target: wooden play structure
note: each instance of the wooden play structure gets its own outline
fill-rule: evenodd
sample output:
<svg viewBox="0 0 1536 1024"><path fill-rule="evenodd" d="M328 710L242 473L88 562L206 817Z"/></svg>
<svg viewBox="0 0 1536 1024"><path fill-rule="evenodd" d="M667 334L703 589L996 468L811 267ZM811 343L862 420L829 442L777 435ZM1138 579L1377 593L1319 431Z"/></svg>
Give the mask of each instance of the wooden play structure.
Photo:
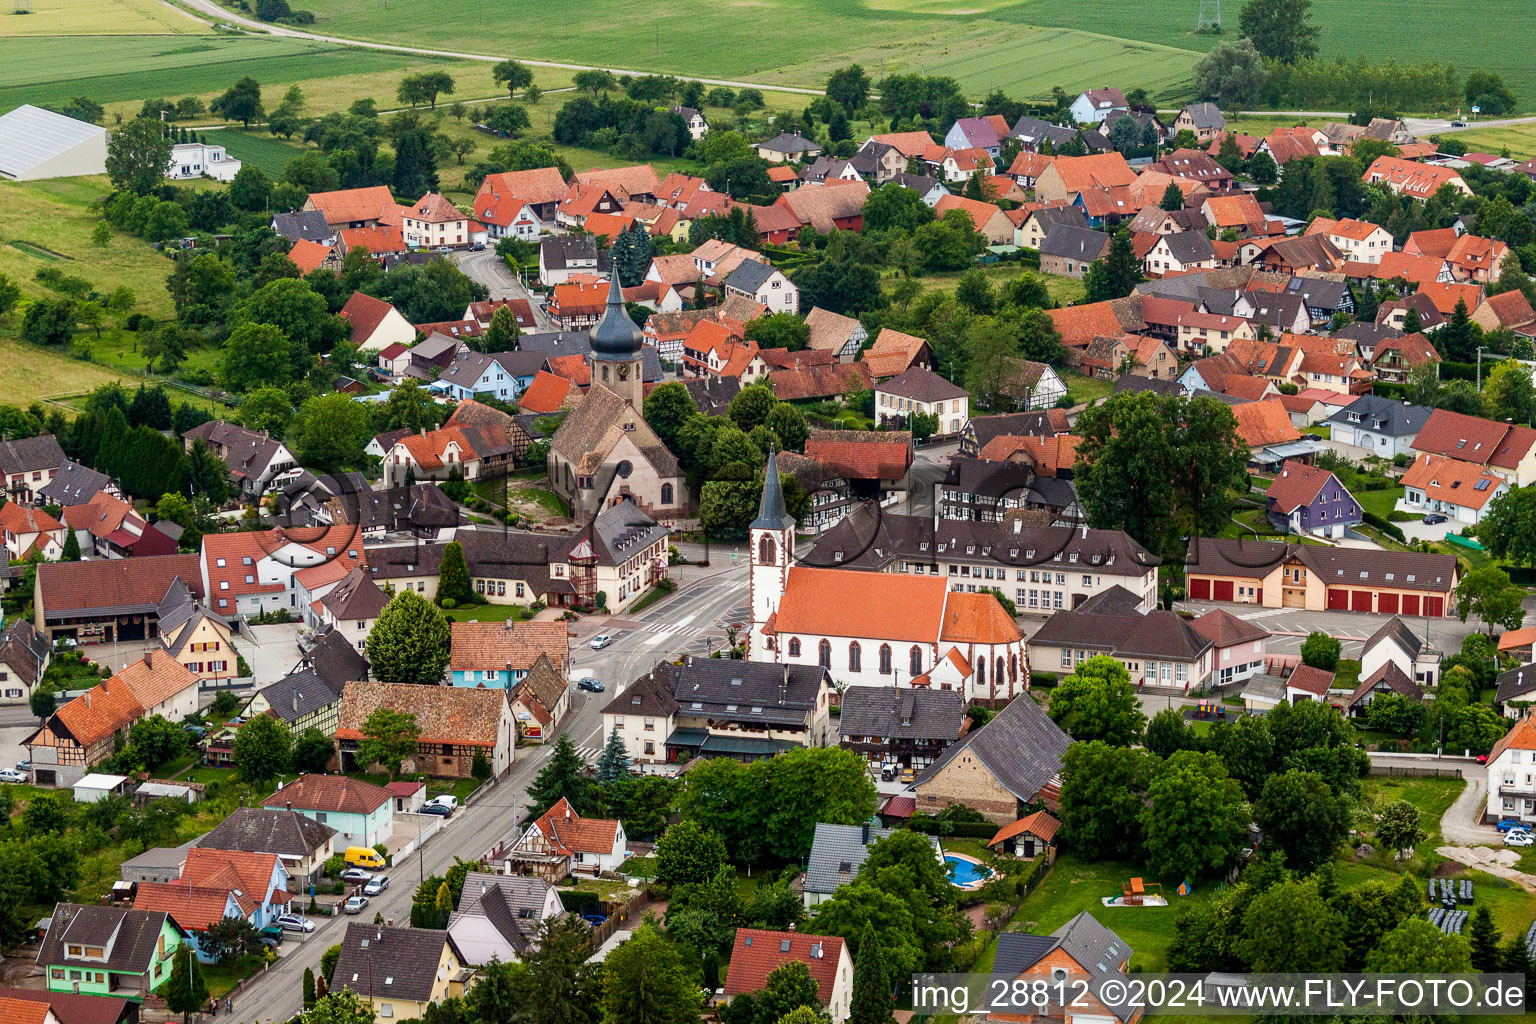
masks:
<svg viewBox="0 0 1536 1024"><path fill-rule="evenodd" d="M1138 907L1166 907L1168 903L1159 882L1146 883L1141 877L1131 877L1119 896L1103 897L1102 901L1105 906Z"/></svg>

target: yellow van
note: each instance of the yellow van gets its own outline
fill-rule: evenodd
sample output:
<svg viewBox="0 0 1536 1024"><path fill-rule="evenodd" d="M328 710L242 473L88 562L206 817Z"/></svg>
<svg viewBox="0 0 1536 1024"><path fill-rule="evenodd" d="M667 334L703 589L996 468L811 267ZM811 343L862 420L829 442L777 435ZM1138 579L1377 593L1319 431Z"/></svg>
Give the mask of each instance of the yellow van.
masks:
<svg viewBox="0 0 1536 1024"><path fill-rule="evenodd" d="M349 846L345 852L344 859L346 863L358 867L373 870L383 869L386 865L384 858L373 848L362 846Z"/></svg>

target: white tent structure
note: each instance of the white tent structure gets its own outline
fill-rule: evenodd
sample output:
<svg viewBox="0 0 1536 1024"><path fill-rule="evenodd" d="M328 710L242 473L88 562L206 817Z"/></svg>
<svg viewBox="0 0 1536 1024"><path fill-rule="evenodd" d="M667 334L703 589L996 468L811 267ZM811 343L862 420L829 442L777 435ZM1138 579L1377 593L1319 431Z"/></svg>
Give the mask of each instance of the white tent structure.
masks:
<svg viewBox="0 0 1536 1024"><path fill-rule="evenodd" d="M108 131L104 128L31 105L22 105L0 116L0 178L12 180L35 180L105 173Z"/></svg>

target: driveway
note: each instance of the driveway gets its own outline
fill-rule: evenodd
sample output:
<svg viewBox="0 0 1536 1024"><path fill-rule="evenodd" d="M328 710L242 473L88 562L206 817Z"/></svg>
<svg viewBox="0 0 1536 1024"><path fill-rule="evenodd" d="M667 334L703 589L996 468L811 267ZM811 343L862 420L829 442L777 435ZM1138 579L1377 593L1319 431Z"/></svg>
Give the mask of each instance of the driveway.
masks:
<svg viewBox="0 0 1536 1024"><path fill-rule="evenodd" d="M1477 845L1501 842L1501 836L1493 826L1480 824L1479 820L1486 809L1488 784L1485 770L1465 771L1467 785L1458 798L1444 814L1441 821L1442 836L1450 842L1462 845Z"/></svg>
<svg viewBox="0 0 1536 1024"><path fill-rule="evenodd" d="M257 625L250 627L256 643L243 637L235 642L252 669L255 688L262 688L286 676L299 662L301 657L297 642L299 623Z"/></svg>

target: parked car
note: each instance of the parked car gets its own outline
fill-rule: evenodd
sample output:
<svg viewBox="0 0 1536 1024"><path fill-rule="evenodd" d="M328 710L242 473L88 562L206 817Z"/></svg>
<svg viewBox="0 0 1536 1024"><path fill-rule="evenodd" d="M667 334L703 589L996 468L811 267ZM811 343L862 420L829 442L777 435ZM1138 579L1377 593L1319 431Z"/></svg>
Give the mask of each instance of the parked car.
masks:
<svg viewBox="0 0 1536 1024"><path fill-rule="evenodd" d="M605 648L613 642L613 638L607 634L598 634L591 639L590 644L591 649L596 650L600 650Z"/></svg>
<svg viewBox="0 0 1536 1024"><path fill-rule="evenodd" d="M380 894L389 887L390 880L388 875L379 875L370 880L364 887L364 892L365 896L374 896Z"/></svg>
<svg viewBox="0 0 1536 1024"><path fill-rule="evenodd" d="M359 914L370 902L367 896L355 895L348 898L343 905L343 911L347 914Z"/></svg>
<svg viewBox="0 0 1536 1024"><path fill-rule="evenodd" d="M902 770L900 777L900 782L908 784L915 782L915 769L908 767Z"/></svg>
<svg viewBox="0 0 1536 1024"><path fill-rule="evenodd" d="M1505 819L1498 822L1495 827L1499 832L1507 832L1513 830L1526 830L1527 826L1517 819Z"/></svg>
<svg viewBox="0 0 1536 1024"><path fill-rule="evenodd" d="M460 806L458 798L451 794L442 794L427 801L427 805L440 806L444 806L448 807L452 810L457 810Z"/></svg>
<svg viewBox="0 0 1536 1024"><path fill-rule="evenodd" d="M898 765L893 763L887 763L882 766L880 773L880 777L882 781L894 781L897 775L898 770Z"/></svg>
<svg viewBox="0 0 1536 1024"><path fill-rule="evenodd" d="M1504 835L1503 843L1507 846L1527 847L1536 844L1536 837L1531 832L1524 829L1516 829L1508 832Z"/></svg>
<svg viewBox="0 0 1536 1024"><path fill-rule="evenodd" d="M15 770L22 772L31 772L33 765L29 759L24 759L15 765Z"/></svg>
<svg viewBox="0 0 1536 1024"><path fill-rule="evenodd" d="M268 947L275 948L280 944L284 936L283 928L273 923L261 929L258 934L258 938L261 944Z"/></svg>
<svg viewBox="0 0 1536 1024"><path fill-rule="evenodd" d="M366 883L374 877L372 872L355 867L346 869L341 873L340 878L345 882L357 884L361 884Z"/></svg>
<svg viewBox="0 0 1536 1024"><path fill-rule="evenodd" d="M486 244L483 242L475 242L470 247L471 251L479 252L486 250Z"/></svg>
<svg viewBox="0 0 1536 1024"><path fill-rule="evenodd" d="M6 769L0 769L0 782L9 783L27 783L30 777L27 773L19 771Z"/></svg>
<svg viewBox="0 0 1536 1024"><path fill-rule="evenodd" d="M1427 525L1435 525L1447 522L1447 517L1440 514L1431 513L1424 516L1422 522Z"/></svg>
<svg viewBox="0 0 1536 1024"><path fill-rule="evenodd" d="M420 813L429 814L445 817L451 816L454 809L449 806L441 804L428 804L423 806Z"/></svg>
<svg viewBox="0 0 1536 1024"><path fill-rule="evenodd" d="M315 930L315 923L302 915L290 913L279 915L276 919L276 924L286 931L311 932Z"/></svg>
<svg viewBox="0 0 1536 1024"><path fill-rule="evenodd" d="M599 693L604 691L605 687L602 683L591 677L584 677L577 680L577 688L584 691Z"/></svg>

